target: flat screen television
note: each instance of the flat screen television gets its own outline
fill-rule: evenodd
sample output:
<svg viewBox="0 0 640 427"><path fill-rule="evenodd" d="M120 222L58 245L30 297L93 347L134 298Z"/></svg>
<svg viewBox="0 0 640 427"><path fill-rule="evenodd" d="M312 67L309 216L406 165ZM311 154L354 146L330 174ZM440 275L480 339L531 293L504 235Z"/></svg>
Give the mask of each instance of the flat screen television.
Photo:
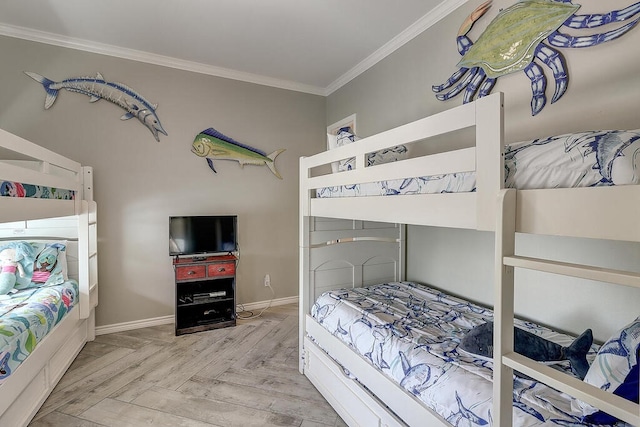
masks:
<svg viewBox="0 0 640 427"><path fill-rule="evenodd" d="M212 254L219 253L228 253L237 251L237 216L232 215L224 216L170 216L169 221L169 256Z"/></svg>

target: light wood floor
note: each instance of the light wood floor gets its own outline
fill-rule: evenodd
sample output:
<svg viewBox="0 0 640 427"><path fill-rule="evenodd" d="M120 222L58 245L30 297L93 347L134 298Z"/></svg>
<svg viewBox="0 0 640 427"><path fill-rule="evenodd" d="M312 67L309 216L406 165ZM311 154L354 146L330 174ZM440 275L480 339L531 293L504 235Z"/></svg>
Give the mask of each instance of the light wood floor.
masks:
<svg viewBox="0 0 640 427"><path fill-rule="evenodd" d="M313 427L346 425L305 377L298 373L298 305L272 307L259 318L238 321L238 326L175 337L172 324L98 336L96 340L87 344L31 423L32 427L52 426L83 427L103 426L136 427L148 425L172 427L211 426L294 426Z"/></svg>

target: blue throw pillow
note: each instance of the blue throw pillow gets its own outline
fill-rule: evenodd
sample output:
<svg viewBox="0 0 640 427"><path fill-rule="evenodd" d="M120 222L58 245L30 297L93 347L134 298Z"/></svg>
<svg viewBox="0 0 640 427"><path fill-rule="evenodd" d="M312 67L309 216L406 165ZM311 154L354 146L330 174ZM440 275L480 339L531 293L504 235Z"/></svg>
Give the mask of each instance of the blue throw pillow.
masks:
<svg viewBox="0 0 640 427"><path fill-rule="evenodd" d="M639 370L638 361L640 357L640 316L615 334L600 348L594 361L588 371L584 381L595 386L631 401L638 403L639 399ZM617 419L583 402L578 402L584 416L584 421L594 424L610 424L615 423Z"/></svg>

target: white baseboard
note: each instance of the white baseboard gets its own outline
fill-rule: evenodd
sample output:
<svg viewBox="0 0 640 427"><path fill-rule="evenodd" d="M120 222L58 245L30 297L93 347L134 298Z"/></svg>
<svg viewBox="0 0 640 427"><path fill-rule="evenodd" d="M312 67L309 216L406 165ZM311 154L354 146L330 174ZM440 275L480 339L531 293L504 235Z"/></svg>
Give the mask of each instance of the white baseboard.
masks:
<svg viewBox="0 0 640 427"><path fill-rule="evenodd" d="M101 335L120 332L149 327L174 323L174 315L153 318L121 323L96 327L96 335ZM242 304L237 304L242 306L244 310L248 311L261 309L267 307L271 302L271 307L295 303L298 303L298 296L293 296L291 297L281 298L270 301L265 301Z"/></svg>
<svg viewBox="0 0 640 427"><path fill-rule="evenodd" d="M241 304L237 305L242 307L245 311L249 311L262 309L269 306L270 301L262 301L260 302L249 303ZM275 299L271 301L271 307L277 306L295 303L299 302L299 297L297 296Z"/></svg>
<svg viewBox="0 0 640 427"><path fill-rule="evenodd" d="M174 323L174 316L172 315L134 321L96 327L96 335L101 335L120 332L149 327Z"/></svg>

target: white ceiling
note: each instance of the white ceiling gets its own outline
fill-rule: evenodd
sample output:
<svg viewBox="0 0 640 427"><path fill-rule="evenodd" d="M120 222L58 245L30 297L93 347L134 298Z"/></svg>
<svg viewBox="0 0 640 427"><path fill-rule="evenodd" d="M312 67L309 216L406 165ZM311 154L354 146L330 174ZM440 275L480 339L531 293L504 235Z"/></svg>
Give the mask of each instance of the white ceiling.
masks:
<svg viewBox="0 0 640 427"><path fill-rule="evenodd" d="M46 0L5 0L0 3L0 34L220 76L322 95L328 95L411 39L467 0Z"/></svg>

